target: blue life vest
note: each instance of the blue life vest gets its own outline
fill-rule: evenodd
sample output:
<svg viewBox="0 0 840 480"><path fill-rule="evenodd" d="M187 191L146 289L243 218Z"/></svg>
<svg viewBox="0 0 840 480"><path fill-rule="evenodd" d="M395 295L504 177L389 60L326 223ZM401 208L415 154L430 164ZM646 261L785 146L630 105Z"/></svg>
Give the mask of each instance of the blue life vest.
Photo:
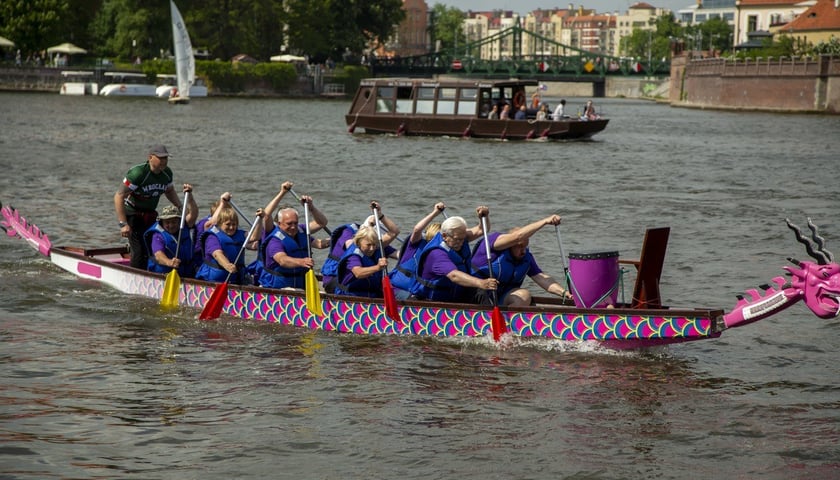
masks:
<svg viewBox="0 0 840 480"><path fill-rule="evenodd" d="M354 255L360 257L362 267L369 267L377 265L381 256L377 250L372 257L365 256L358 247L354 246L348 249L339 261L337 275L339 283L336 288L335 293L341 295L351 295L374 298L383 298L382 283L382 270L364 279L358 279L353 276L354 280L347 284L340 283L350 272L347 268L348 260Z"/></svg>
<svg viewBox="0 0 840 480"><path fill-rule="evenodd" d="M491 262L493 278L497 279L499 283L497 291L500 299L504 299L507 294L512 290L521 287L522 284L529 271L532 257L530 250L526 249L525 256L520 260L516 260L510 252L510 248L505 250L500 253L492 251L491 247ZM486 264L477 268L473 265L473 273L476 277L485 278L489 278L489 270ZM484 249L476 248L474 255L486 255Z"/></svg>
<svg viewBox="0 0 840 480"><path fill-rule="evenodd" d="M230 262L236 261L237 271L230 275L229 283L239 284L243 284L245 266L244 255L238 256L245 242L245 232L241 230L237 230L232 238L215 225L203 233L199 241L202 246L201 250L204 252L204 245L207 239L210 235L214 235L218 240L224 254ZM209 281L219 282L223 282L228 279L228 271L223 268L212 256L209 260L206 257L196 273L196 278Z"/></svg>
<svg viewBox="0 0 840 480"><path fill-rule="evenodd" d="M337 276L338 266L338 262L342 257L346 250L344 245L338 245L339 240L346 229L350 229L355 234L359 228L359 224L351 223L337 227L330 236L330 252L327 258L324 262L321 268L321 272L322 276L328 276L333 277ZM339 250L342 253L336 254Z"/></svg>
<svg viewBox="0 0 840 480"><path fill-rule="evenodd" d="M430 252L436 249L444 250L459 271L470 274L469 261L471 257L470 247L466 241L462 245L461 250L456 252L446 245L440 232L422 249L418 257L415 279L410 291L418 298L439 301L460 301L468 289L453 282L446 276L440 276L431 280L422 277L425 262Z"/></svg>
<svg viewBox="0 0 840 480"><path fill-rule="evenodd" d="M388 274L393 288L398 288L402 290L409 291L414 283L417 269L417 262L419 254L428 243L426 240L421 238L412 256L406 258L404 255L408 245L408 241L404 242L400 251L399 261L395 268Z"/></svg>
<svg viewBox="0 0 840 480"><path fill-rule="evenodd" d="M287 268L279 265L272 259L267 259L267 246L273 237L283 242L286 255L296 258L307 258L309 254L307 247L307 235L300 230L295 238L290 237L277 227L261 243L258 257L262 260L262 272L260 276L260 283L263 287L274 288L305 288L305 275L308 269L304 267Z"/></svg>
<svg viewBox="0 0 840 480"><path fill-rule="evenodd" d="M180 230L180 247L174 236L165 230L159 222L155 222L151 227L144 232L144 242L148 253L147 270L151 272L162 273L169 273L172 269L172 267L162 265L157 262L152 251L152 240L155 233L160 234L164 240L164 252L168 258L174 258L177 249L178 251L178 257L181 261L178 271L179 275L183 277L192 277L194 272L192 260L193 256L193 247L189 228L184 228Z"/></svg>

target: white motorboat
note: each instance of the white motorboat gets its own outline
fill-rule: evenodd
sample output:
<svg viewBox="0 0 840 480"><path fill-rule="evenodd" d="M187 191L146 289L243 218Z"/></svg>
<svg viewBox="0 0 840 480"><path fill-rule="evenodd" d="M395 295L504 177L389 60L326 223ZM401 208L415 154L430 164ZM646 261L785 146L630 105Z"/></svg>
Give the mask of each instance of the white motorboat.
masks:
<svg viewBox="0 0 840 480"><path fill-rule="evenodd" d="M98 85L94 80L94 72L90 71L62 71L61 74L64 80L60 88L59 93L63 95L75 95L79 96L90 95L98 95Z"/></svg>
<svg viewBox="0 0 840 480"><path fill-rule="evenodd" d="M104 72L105 85L98 94L106 96L155 96L155 85L150 83L147 76L141 73L127 72Z"/></svg>

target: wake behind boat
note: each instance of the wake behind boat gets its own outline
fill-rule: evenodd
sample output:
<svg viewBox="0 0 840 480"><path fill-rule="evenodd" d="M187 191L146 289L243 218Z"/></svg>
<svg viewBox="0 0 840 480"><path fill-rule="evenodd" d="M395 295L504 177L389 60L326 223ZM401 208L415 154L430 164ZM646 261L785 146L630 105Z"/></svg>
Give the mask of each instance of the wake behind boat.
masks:
<svg viewBox="0 0 840 480"><path fill-rule="evenodd" d="M784 267L791 278L777 277L759 291L749 289L730 312L711 308L673 309L660 304L659 283L669 228L648 229L639 260L623 261L638 268L632 302L625 303L612 302L614 308L586 307L585 296L576 291L575 306L565 305L560 299L536 297L536 306L501 308L502 318L510 335L522 338L573 341L595 341L613 349L635 349L718 337L726 329L742 326L769 317L801 301L819 318L836 318L840 309L840 269L809 220L813 242L803 237L795 224L787 223L816 262L791 260L795 267ZM399 301L395 318L389 317L384 300L324 294L318 296L318 309L307 305L310 293L231 285L224 298L223 312L238 318L291 325L304 328L364 335L414 335L444 337L477 337L493 335L493 312L490 307L463 304L416 301ZM128 246L102 248L54 247L46 235L12 208L2 207L2 225L9 236L19 236L59 267L81 278L97 281L110 286L123 293L160 299L164 292L165 276L129 267ZM207 307L218 284L192 279L183 279L178 296L180 306L199 309ZM617 270L617 253L580 255L582 277L575 279L574 265L570 265L572 281L587 286L586 272L606 275ZM614 278L594 283L609 290L589 292L600 300L615 293L609 287Z"/></svg>
<svg viewBox="0 0 840 480"><path fill-rule="evenodd" d="M351 133L362 128L366 133L383 134L470 137L475 138L521 140L542 138L557 140L575 140L588 139L605 129L609 120L601 118L588 120L576 116L536 121L536 110L527 110L527 119L513 120L514 112L524 105L528 98L526 89L532 86L535 91L539 83L535 80L439 80L400 78L375 78L362 80L345 119ZM504 104L512 107L510 119L489 119L494 104L501 111Z"/></svg>

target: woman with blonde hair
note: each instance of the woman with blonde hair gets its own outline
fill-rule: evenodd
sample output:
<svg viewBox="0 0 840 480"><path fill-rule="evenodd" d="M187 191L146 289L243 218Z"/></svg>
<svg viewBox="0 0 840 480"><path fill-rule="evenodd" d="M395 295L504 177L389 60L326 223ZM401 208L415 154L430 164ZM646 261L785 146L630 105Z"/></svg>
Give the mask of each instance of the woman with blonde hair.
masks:
<svg viewBox="0 0 840 480"><path fill-rule="evenodd" d="M359 228L353 238L353 244L342 256L338 263L336 294L341 295L350 295L374 298L383 298L382 281L382 271L387 268L388 259L381 256L379 245L380 239L375 227L365 225ZM386 257L395 256L396 250L388 245L384 250Z"/></svg>

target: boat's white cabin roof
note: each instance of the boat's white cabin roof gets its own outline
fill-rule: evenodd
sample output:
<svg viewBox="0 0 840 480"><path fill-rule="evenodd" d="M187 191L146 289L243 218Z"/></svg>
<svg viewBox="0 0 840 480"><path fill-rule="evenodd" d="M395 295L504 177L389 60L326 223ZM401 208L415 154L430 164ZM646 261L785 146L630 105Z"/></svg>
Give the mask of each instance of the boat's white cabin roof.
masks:
<svg viewBox="0 0 840 480"><path fill-rule="evenodd" d="M61 75L65 77L77 76L81 77L82 76L93 76L93 72L87 71L63 71L62 70Z"/></svg>

